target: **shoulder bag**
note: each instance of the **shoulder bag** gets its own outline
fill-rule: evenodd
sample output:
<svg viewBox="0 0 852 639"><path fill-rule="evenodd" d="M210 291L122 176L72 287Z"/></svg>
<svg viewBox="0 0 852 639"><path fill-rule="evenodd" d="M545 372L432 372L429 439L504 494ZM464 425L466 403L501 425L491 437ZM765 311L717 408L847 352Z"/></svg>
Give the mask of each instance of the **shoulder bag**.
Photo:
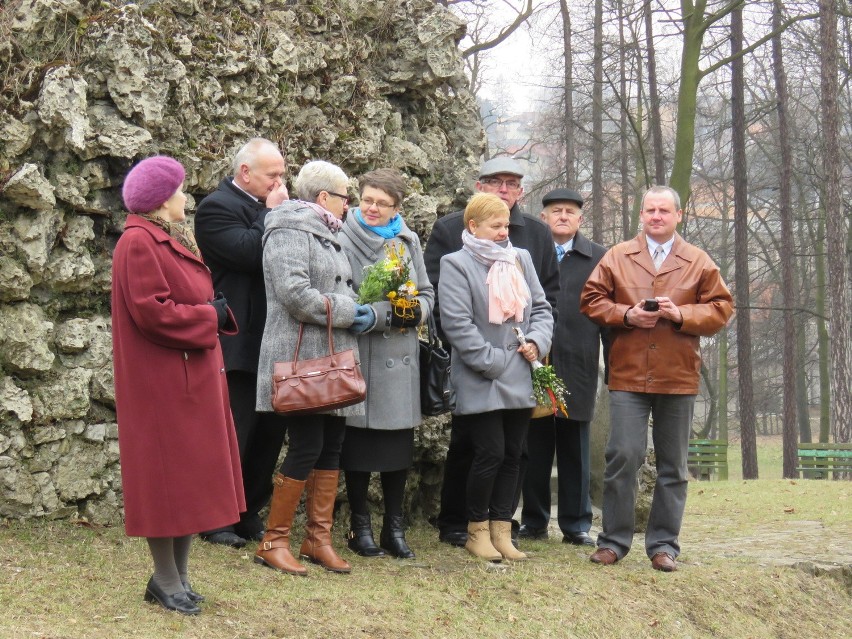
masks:
<svg viewBox="0 0 852 639"><path fill-rule="evenodd" d="M274 411L280 414L295 415L325 412L363 402L366 396L366 385L353 349L335 353L331 320L331 308L329 298L324 298L326 310L326 323L328 335L329 355L319 358L299 360L304 323L300 323L298 338L293 362L274 362L271 403Z"/></svg>
<svg viewBox="0 0 852 639"><path fill-rule="evenodd" d="M428 416L435 416L450 412L456 407L456 396L450 380L450 355L443 347L437 336L434 318L430 313L427 319L427 339L419 339L420 388L421 414Z"/></svg>

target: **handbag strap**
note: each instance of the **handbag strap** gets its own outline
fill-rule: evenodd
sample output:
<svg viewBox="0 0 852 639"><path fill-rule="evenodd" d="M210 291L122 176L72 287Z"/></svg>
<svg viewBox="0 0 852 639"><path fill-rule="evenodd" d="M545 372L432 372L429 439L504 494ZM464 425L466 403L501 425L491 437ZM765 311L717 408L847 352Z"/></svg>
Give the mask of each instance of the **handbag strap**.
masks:
<svg viewBox="0 0 852 639"><path fill-rule="evenodd" d="M329 353L332 358L332 365L336 365L333 358L336 354L334 347L334 343L331 318L331 307L329 299L323 295L324 304L326 311L326 323L329 348ZM292 366L292 373L295 374L299 358L299 354L303 335L304 322L300 322L298 336Z"/></svg>
<svg viewBox="0 0 852 639"><path fill-rule="evenodd" d="M442 346L441 342L437 336L437 332L436 325L433 313L429 313L427 317L427 322L428 340L430 347L434 348L436 347L441 348Z"/></svg>

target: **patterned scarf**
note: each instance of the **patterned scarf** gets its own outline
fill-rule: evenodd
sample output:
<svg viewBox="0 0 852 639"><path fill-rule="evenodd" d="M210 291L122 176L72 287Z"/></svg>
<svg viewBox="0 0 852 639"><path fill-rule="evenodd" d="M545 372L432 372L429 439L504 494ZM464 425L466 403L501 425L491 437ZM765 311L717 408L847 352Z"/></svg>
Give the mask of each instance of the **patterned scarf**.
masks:
<svg viewBox="0 0 852 639"><path fill-rule="evenodd" d="M489 308L489 323L500 324L508 320L522 321L525 309L531 298L531 294L520 267L516 251L507 239L505 248L494 242L476 238L465 229L462 234L463 248L477 261L490 268L485 282L488 286Z"/></svg>
<svg viewBox="0 0 852 639"><path fill-rule="evenodd" d="M170 236L192 253L199 259L202 259L201 253L192 230L187 224L170 222L158 216L150 214L145 214L140 216L144 219L161 228Z"/></svg>
<svg viewBox="0 0 852 639"><path fill-rule="evenodd" d="M316 203L299 200L299 203L311 208L318 216L323 223L331 232L336 233L342 228L343 222L322 206Z"/></svg>

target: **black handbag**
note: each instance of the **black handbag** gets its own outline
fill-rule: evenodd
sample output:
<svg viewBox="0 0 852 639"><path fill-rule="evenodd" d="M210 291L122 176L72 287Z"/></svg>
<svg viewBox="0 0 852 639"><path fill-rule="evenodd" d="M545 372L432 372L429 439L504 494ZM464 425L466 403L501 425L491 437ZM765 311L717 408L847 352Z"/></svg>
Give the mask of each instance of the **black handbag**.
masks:
<svg viewBox="0 0 852 639"><path fill-rule="evenodd" d="M419 339L420 390L421 414L428 416L436 416L452 411L456 405L456 396L450 380L450 355L443 347L437 335L434 319L430 313L427 319L427 339Z"/></svg>

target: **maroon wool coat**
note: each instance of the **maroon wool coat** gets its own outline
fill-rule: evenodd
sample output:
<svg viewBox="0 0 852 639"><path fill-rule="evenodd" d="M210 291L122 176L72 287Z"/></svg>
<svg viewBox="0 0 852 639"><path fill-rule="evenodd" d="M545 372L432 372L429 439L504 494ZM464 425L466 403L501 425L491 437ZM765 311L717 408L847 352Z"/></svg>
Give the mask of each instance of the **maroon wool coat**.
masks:
<svg viewBox="0 0 852 639"><path fill-rule="evenodd" d="M213 296L211 274L205 264L161 229L138 216L131 214L113 255L112 324L116 404L125 513L125 530L129 536L160 537L182 536L236 523L245 506L237 442L230 410L215 308L207 303ZM236 328L231 315L229 325Z"/></svg>

